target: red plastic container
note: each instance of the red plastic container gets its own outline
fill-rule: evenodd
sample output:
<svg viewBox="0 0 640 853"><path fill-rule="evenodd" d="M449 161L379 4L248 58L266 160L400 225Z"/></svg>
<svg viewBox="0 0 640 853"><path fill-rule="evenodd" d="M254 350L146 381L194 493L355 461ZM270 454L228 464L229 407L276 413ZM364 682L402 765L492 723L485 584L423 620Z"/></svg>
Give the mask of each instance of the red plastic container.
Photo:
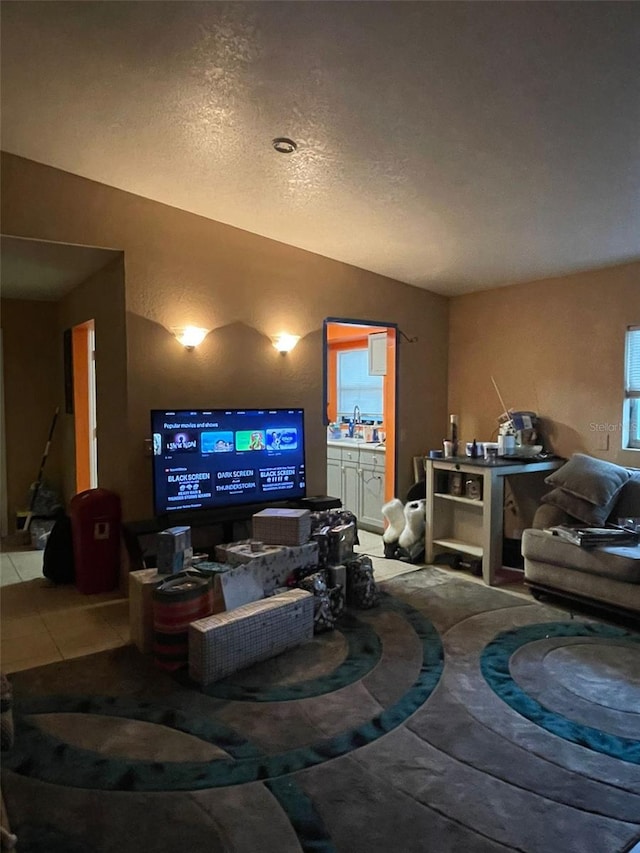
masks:
<svg viewBox="0 0 640 853"><path fill-rule="evenodd" d="M189 623L213 614L214 605L212 579L193 571L187 571L168 577L153 589L154 651L156 665L164 670L172 671L188 667Z"/></svg>
<svg viewBox="0 0 640 853"><path fill-rule="evenodd" d="M118 495L105 489L98 488L81 492L74 496L70 503L70 509L75 567L76 585L79 591L84 594L93 594L111 591L119 585L121 526L121 503Z"/></svg>

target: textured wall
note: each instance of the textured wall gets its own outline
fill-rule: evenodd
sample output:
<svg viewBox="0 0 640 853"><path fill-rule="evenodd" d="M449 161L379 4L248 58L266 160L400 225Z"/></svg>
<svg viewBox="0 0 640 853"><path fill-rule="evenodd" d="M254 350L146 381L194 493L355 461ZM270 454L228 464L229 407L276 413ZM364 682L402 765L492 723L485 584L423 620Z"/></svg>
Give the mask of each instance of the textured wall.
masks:
<svg viewBox="0 0 640 853"><path fill-rule="evenodd" d="M59 394L63 375L63 353L62 338L58 335L56 303L3 299L1 303L3 338L7 481L7 500L9 531L13 530L16 511L28 508L29 487L36 479L56 406L60 405L61 409L44 474L45 478L57 491L62 492L63 470L62 414L64 403Z"/></svg>
<svg viewBox="0 0 640 853"><path fill-rule="evenodd" d="M128 463L126 449L126 353L123 264L120 258L72 291L59 302L2 300L7 458L7 481L9 524L11 530L16 509L24 509L29 486L36 478L55 407L60 408L50 452L46 462L45 477L66 502L75 492L75 453L73 416L65 412L63 349L63 330L90 319L95 319L96 337L96 380L99 391L97 402L98 466L100 485L121 492L128 484Z"/></svg>
<svg viewBox="0 0 640 853"><path fill-rule="evenodd" d="M439 443L446 418L448 307L446 298L334 261L10 155L2 155L3 230L8 234L124 250L125 269L128 421L123 452L128 468L128 482L122 489L126 518L141 518L151 514L151 465L144 453L144 439L149 435L149 408L178 406L293 405L305 407L308 432L307 458L309 494L322 493L326 490L326 432L322 417L322 321L329 316L397 323L402 331L419 339L415 344L401 343L399 350L398 492L402 496L413 480L412 457ZM185 352L167 329L189 323L213 329L197 351ZM273 349L268 336L284 330L303 336L293 353L283 357ZM120 399L107 399L106 406L120 405Z"/></svg>
<svg viewBox="0 0 640 853"><path fill-rule="evenodd" d="M536 411L542 416L551 447L563 457L579 451L622 464L640 467L640 452L621 450L620 424L622 413L625 327L640 323L640 262L626 265L457 297L451 300L449 371L449 409L459 412L462 440L486 439L495 431L501 407L491 381L493 375L508 408ZM608 450L598 449L603 433L593 427L605 425L610 438Z"/></svg>

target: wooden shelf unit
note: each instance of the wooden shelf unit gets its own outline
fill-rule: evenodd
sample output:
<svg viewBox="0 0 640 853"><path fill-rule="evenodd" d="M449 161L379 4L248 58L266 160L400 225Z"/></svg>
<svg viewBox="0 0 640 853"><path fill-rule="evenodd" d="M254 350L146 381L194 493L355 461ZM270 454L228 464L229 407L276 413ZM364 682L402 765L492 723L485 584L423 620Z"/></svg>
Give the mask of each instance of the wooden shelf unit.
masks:
<svg viewBox="0 0 640 853"><path fill-rule="evenodd" d="M500 460L495 463L488 463L483 460L471 460L465 456L452 459L425 460L426 483L426 528L425 539L426 561L430 565L438 552L451 550L482 558L483 580L489 585L495 585L498 571L502 568L504 493L505 478L515 475L527 475L527 484L532 477L532 485L563 464L564 459L554 458L544 460L520 461ZM444 491L452 473L480 477L482 485L481 500L459 495L454 495ZM524 522L530 527L531 518Z"/></svg>

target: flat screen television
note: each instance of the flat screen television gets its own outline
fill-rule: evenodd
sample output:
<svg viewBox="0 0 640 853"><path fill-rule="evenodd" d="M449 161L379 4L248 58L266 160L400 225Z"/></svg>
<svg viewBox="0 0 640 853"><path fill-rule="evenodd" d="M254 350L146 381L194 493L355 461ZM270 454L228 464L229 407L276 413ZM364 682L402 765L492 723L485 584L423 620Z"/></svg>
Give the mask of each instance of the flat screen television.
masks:
<svg viewBox="0 0 640 853"><path fill-rule="evenodd" d="M273 503L296 500L306 497L305 465L304 410L298 408L249 409L151 410L151 425L153 448L153 494L155 515L200 510L222 510L243 505Z"/></svg>

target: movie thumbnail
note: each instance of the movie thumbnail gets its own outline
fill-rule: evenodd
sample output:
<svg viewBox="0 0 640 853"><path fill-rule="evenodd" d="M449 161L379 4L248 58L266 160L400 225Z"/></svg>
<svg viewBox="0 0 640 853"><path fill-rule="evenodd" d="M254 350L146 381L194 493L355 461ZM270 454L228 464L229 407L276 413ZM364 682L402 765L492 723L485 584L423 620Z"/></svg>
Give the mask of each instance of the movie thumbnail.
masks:
<svg viewBox="0 0 640 853"><path fill-rule="evenodd" d="M250 431L238 431L235 435L235 442L236 450L240 451L255 450L262 450L266 449L265 438L265 430L252 430Z"/></svg>
<svg viewBox="0 0 640 853"><path fill-rule="evenodd" d="M201 454L216 453L221 453L232 452L234 448L234 436L232 431L216 431L212 432L201 432Z"/></svg>
<svg viewBox="0 0 640 853"><path fill-rule="evenodd" d="M197 449L197 435L195 432L184 430L173 432L165 434L165 450L170 453L177 452L195 452Z"/></svg>
<svg viewBox="0 0 640 853"><path fill-rule="evenodd" d="M297 450L298 446L298 433L296 428L288 428L268 428L266 431L266 446L267 450L276 451Z"/></svg>

